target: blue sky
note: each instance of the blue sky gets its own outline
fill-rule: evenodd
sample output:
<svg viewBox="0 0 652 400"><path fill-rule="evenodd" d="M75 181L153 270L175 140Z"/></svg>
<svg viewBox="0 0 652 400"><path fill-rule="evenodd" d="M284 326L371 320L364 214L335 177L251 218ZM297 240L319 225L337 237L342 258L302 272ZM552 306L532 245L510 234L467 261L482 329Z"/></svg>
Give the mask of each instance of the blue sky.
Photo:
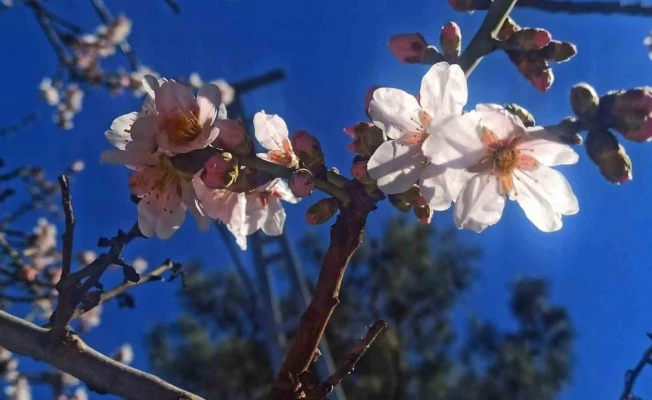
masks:
<svg viewBox="0 0 652 400"><path fill-rule="evenodd" d="M392 34L418 31L435 44L442 25L452 19L460 25L465 45L480 24L483 14L454 13L443 0L274 1L254 0L179 1L183 13L175 16L163 1L109 0L111 10L124 12L134 21L131 42L142 62L167 76L185 76L196 70L206 79L221 77L235 81L278 67L286 69L286 81L245 96L247 110L281 114L292 131L304 128L320 138L329 164L348 171L351 155L343 150L348 141L341 128L365 118L362 103L366 91L371 85L395 86L415 93L426 67L399 64L386 49L387 40ZM460 317L476 313L508 324L508 283L520 275L544 276L552 281L552 299L568 308L577 329L576 358L573 382L564 392L562 399L616 399L621 392L625 369L633 366L649 343L644 333L652 329L652 271L649 238L652 215L648 210L652 189L652 145L625 144L634 164L634 181L620 187L605 182L580 147L580 165L562 168L580 200L580 214L565 218L562 231L545 235L532 226L515 203L508 204L502 222L479 235L461 231L461 239L482 246L481 281L460 306ZM46 166L52 178L76 158L85 160L88 168L75 179L72 187L77 218L76 249L93 248L98 236L112 235L117 228L127 229L135 219L135 208L129 200L125 169L98 164L99 151L109 147L102 134L114 117L135 110L140 102L129 95L112 98L103 90L88 91L74 130L60 132L50 122L50 110L39 100L36 88L41 79L56 71L56 59L30 12L22 7L0 13L0 53L5 55L0 66L0 125L7 124L37 109L43 117L29 129L2 141L2 155L8 165L33 164ZM547 28L556 39L574 41L580 52L572 61L554 67L556 82L546 95L537 92L521 78L503 53L488 56L471 76L469 106L482 102L516 102L529 109L541 124L554 124L571 112L567 98L571 84L589 81L599 92L650 84L652 65L641 42L652 26L652 21L633 17L556 15L518 9L512 14L521 25ZM112 305L106 307L102 329L85 336L91 345L107 353L127 340L136 344L136 367L147 368L140 335L159 321L173 318L175 311L171 295L176 288L161 283L134 290L139 309L125 312ZM213 268L227 268L223 246L215 232L199 234L190 220L171 241L141 240L128 247L126 259L142 254L153 265L169 257L182 262L197 257ZM47 5L92 29L99 23L88 2L53 0ZM307 200L289 210L288 223L297 239L307 228L302 222ZM376 232L393 211L386 204L374 213L369 229ZM652 394L651 371L645 371L636 388L639 395ZM452 226L451 212L437 214L433 222L444 227Z"/></svg>

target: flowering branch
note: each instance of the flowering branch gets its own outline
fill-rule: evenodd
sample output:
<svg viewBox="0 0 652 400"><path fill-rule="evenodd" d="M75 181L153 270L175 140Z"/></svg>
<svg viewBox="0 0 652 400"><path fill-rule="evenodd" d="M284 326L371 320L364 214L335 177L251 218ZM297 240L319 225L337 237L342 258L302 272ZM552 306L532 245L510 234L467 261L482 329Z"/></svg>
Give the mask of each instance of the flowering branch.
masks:
<svg viewBox="0 0 652 400"><path fill-rule="evenodd" d="M484 56L495 50L494 44L494 40L500 28L518 0L496 0L491 3L488 12L480 27L460 57L459 64L467 77L471 74L476 66L477 66Z"/></svg>
<svg viewBox="0 0 652 400"><path fill-rule="evenodd" d="M367 331L365 335L356 344L348 356L346 362L338 368L338 370L334 373L308 395L306 400L320 400L324 399L332 392L333 388L339 384L345 376L349 375L354 369L357 363L361 358L378 335L387 327L387 323L383 320L377 320Z"/></svg>
<svg viewBox="0 0 652 400"><path fill-rule="evenodd" d="M274 400L298 399L305 395L299 379L300 375L307 371L315 357L319 343L334 310L339 301L338 296L342 279L349 261L361 243L368 214L375 209L376 200L367 195L362 185L355 183L351 183L347 187L351 196L351 203L341 208L340 214L331 229L330 244L324 257L312 300L300 319L298 330L279 372L273 387L273 396Z"/></svg>
<svg viewBox="0 0 652 400"><path fill-rule="evenodd" d="M650 346L644 353L642 357L635 367L631 369L626 372L624 388L619 400L631 400L631 393L635 382L645 366L652 363L652 346ZM652 338L652 334L648 333L648 337Z"/></svg>
<svg viewBox="0 0 652 400"><path fill-rule="evenodd" d="M50 332L31 323L0 310L0 345L10 351L22 355L47 363L78 378L86 383L90 389L99 393L110 393L127 399L186 400L201 400L201 397L185 391L166 382L154 376L123 364L103 355L91 348L78 337L71 335L68 340L60 346L52 346L50 340Z"/></svg>
<svg viewBox="0 0 652 400"><path fill-rule="evenodd" d="M118 46L129 62L131 68L135 71L139 69L140 65L138 59L133 51L131 46L126 39L123 39L118 42ZM103 0L91 0L93 6L96 11L107 27L112 23L113 19L110 13Z"/></svg>

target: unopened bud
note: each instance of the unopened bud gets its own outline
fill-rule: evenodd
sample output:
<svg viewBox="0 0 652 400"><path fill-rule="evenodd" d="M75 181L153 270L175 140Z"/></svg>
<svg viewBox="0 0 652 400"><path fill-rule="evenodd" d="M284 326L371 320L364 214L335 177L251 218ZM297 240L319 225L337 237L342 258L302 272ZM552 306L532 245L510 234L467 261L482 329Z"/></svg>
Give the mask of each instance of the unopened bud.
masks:
<svg viewBox="0 0 652 400"><path fill-rule="evenodd" d="M400 34L392 36L389 40L388 44L390 52L402 62L407 63L422 63L424 59L424 53L428 45L423 36L419 33L411 33L407 34Z"/></svg>
<svg viewBox="0 0 652 400"><path fill-rule="evenodd" d="M364 184L370 184L375 181L369 176L367 166L367 160L360 160L362 161L357 161L353 163L350 170L351 174L355 179Z"/></svg>
<svg viewBox="0 0 652 400"><path fill-rule="evenodd" d="M391 204L400 211L405 213L411 210L412 207L411 204L402 197L401 194L390 194L389 193L388 198Z"/></svg>
<svg viewBox="0 0 652 400"><path fill-rule="evenodd" d="M652 88L648 87L642 87L616 93L611 112L613 117L613 124L615 129L628 139L637 142L652 141Z"/></svg>
<svg viewBox="0 0 652 400"><path fill-rule="evenodd" d="M564 62L569 60L577 54L577 48L574 44L567 42L561 42L552 40L548 45L541 49L541 53L545 59L551 61L559 63Z"/></svg>
<svg viewBox="0 0 652 400"><path fill-rule="evenodd" d="M473 0L448 0L449 3L454 10L462 12L465 11L473 11L474 9L473 4Z"/></svg>
<svg viewBox="0 0 652 400"><path fill-rule="evenodd" d="M446 60L452 62L456 61L460 54L461 48L461 31L458 25L454 22L449 22L442 27L440 35L440 42L443 54Z"/></svg>
<svg viewBox="0 0 652 400"><path fill-rule="evenodd" d="M507 18L501 27L498 33L497 37L499 40L506 41L510 39L513 34L521 29L521 28L511 17L507 17Z"/></svg>
<svg viewBox="0 0 652 400"><path fill-rule="evenodd" d="M526 51L537 50L546 46L551 42L552 38L550 34L547 30L535 28L526 28L514 32L510 37L510 42L514 44L518 49Z"/></svg>
<svg viewBox="0 0 652 400"><path fill-rule="evenodd" d="M297 197L304 197L309 196L312 192L314 188L314 179L313 175L309 170L305 169L299 169L293 173L289 180L289 186L293 194Z"/></svg>
<svg viewBox="0 0 652 400"><path fill-rule="evenodd" d="M306 131L297 131L293 136L291 140L294 151L304 166L313 171L324 166L324 156L319 142L316 138Z"/></svg>
<svg viewBox="0 0 652 400"><path fill-rule="evenodd" d="M247 155L250 153L253 146L251 139L247 135L244 125L241 120L233 120L225 119L215 121L215 128L219 129L219 133L216 139L212 144L213 146L233 153L237 155Z"/></svg>
<svg viewBox="0 0 652 400"><path fill-rule="evenodd" d="M355 139L347 148L351 151L363 156L371 156L379 146L387 140L385 133L382 130L371 123L365 122L360 122L358 124L344 128L344 132Z"/></svg>
<svg viewBox="0 0 652 400"><path fill-rule="evenodd" d="M546 92L552 85L554 81L554 75L551 68L546 67L539 71L533 73L529 78L529 80L536 89L541 92Z"/></svg>
<svg viewBox="0 0 652 400"><path fill-rule="evenodd" d="M311 225L321 224L329 220L337 211L339 207L339 203L337 199L333 198L326 198L321 200L320 200L308 208L306 215L306 222Z"/></svg>
<svg viewBox="0 0 652 400"><path fill-rule="evenodd" d="M580 83L572 86L570 93L570 101L573 111L579 118L590 119L594 117L598 110L600 100L597 93L593 87L586 83Z"/></svg>
<svg viewBox="0 0 652 400"><path fill-rule="evenodd" d="M224 152L211 157L204 163L204 169L201 174L201 179L208 188L215 189L223 189L229 187L238 177L238 166L237 161L229 152Z"/></svg>
<svg viewBox="0 0 652 400"><path fill-rule="evenodd" d="M433 215L430 206L426 204L425 206L418 207L414 207L413 210L414 213L417 218L419 223L426 225L430 223Z"/></svg>
<svg viewBox="0 0 652 400"><path fill-rule="evenodd" d="M616 184L627 182L633 179L631 161L625 150L612 133L607 130L601 130L599 131L592 131L588 133L585 144L589 157L598 167L602 175L609 181Z"/></svg>
<svg viewBox="0 0 652 400"><path fill-rule="evenodd" d="M515 116L517 116L526 127L532 127L536 125L535 120L531 113L527 110L518 104L513 103L505 105L505 109Z"/></svg>

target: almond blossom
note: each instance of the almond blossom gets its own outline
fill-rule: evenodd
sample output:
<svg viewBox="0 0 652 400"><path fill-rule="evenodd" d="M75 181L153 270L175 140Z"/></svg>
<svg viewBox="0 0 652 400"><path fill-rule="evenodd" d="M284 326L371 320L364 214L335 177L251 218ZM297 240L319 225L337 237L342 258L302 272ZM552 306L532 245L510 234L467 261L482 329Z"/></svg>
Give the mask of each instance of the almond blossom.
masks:
<svg viewBox="0 0 652 400"><path fill-rule="evenodd" d="M460 114L468 96L466 79L459 65L450 65L445 62L440 62L431 67L422 80L419 99L399 89L389 88L379 88L375 90L369 108L369 114L375 125L383 130L389 139L393 139L382 144L374 153L368 163L369 176L376 180L380 190L388 194L403 193L419 180L426 162L421 146L428 136L428 128L439 123L446 116Z"/></svg>
<svg viewBox="0 0 652 400"><path fill-rule="evenodd" d="M268 115L263 110L255 114L253 121L255 132L255 136L259 143L268 150L268 153L258 154L258 156L271 162L282 165L289 168L295 168L298 164L298 158L294 153L286 123L282 118L274 114Z"/></svg>
<svg viewBox="0 0 652 400"><path fill-rule="evenodd" d="M281 200L295 205L299 200L292 193L286 182L279 179L263 187L257 189L251 192L246 195L246 207L244 224L243 229L246 234L250 235L261 229L266 234L270 236L277 236L282 234L286 216Z"/></svg>
<svg viewBox="0 0 652 400"><path fill-rule="evenodd" d="M234 235L236 242L241 249L246 250L247 245L244 224L245 220L246 202L245 194L233 192L226 189L211 189L206 186L200 178L194 178L193 184L199 200L200 201L207 216L225 224L230 232Z"/></svg>
<svg viewBox="0 0 652 400"><path fill-rule="evenodd" d="M541 127L526 129L520 120L498 105L480 105L474 111L461 116L450 117L432 129L423 147L424 152L435 168L447 167L449 171L439 175L442 181L447 183L448 194L456 200L454 219L458 227L480 232L488 226L495 224L501 218L506 196L518 202L528 218L540 231L551 232L559 230L562 226L561 215L573 215L579 211L578 202L569 184L562 174L550 167L560 165L575 164L579 156L567 145L560 142L551 134Z"/></svg>

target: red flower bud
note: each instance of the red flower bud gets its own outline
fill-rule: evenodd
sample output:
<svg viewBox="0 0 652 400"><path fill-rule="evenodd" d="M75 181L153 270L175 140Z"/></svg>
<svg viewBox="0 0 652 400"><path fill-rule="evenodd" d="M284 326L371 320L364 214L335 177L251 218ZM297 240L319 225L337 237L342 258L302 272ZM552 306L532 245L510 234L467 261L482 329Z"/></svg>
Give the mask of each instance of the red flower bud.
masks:
<svg viewBox="0 0 652 400"><path fill-rule="evenodd" d="M613 104L612 113L614 120L614 128L628 139L637 142L652 141L652 88L648 87L642 87L628 90L624 92L617 93Z"/></svg>
<svg viewBox="0 0 652 400"><path fill-rule="evenodd" d="M314 171L315 169L324 166L324 156L319 142L316 138L306 131L297 131L293 136L291 141L295 153L303 164L309 169Z"/></svg>
<svg viewBox="0 0 652 400"><path fill-rule="evenodd" d="M591 131L587 136L585 144L590 159L598 166L601 173L608 181L617 184L623 183L632 180L632 166L631 161L625 150L612 133L607 130Z"/></svg>
<svg viewBox="0 0 652 400"><path fill-rule="evenodd" d="M390 52L401 61L405 63L419 63L423 62L425 52L428 45L423 36L419 33L412 33L408 34L400 34L392 36L389 40L388 44Z"/></svg>
<svg viewBox="0 0 652 400"><path fill-rule="evenodd" d="M305 169L299 169L293 173L289 180L289 186L293 194L297 197L304 197L309 196L312 192L314 188L314 178L312 174L309 170Z"/></svg>
<svg viewBox="0 0 652 400"><path fill-rule="evenodd" d="M527 51L540 49L546 46L551 42L552 38L550 34L547 30L535 28L525 28L515 32L511 35L510 39L519 49Z"/></svg>
<svg viewBox="0 0 652 400"><path fill-rule="evenodd" d="M458 25L454 22L449 22L443 26L440 35L440 42L443 55L447 61L456 61L460 54L461 48L461 31Z"/></svg>

